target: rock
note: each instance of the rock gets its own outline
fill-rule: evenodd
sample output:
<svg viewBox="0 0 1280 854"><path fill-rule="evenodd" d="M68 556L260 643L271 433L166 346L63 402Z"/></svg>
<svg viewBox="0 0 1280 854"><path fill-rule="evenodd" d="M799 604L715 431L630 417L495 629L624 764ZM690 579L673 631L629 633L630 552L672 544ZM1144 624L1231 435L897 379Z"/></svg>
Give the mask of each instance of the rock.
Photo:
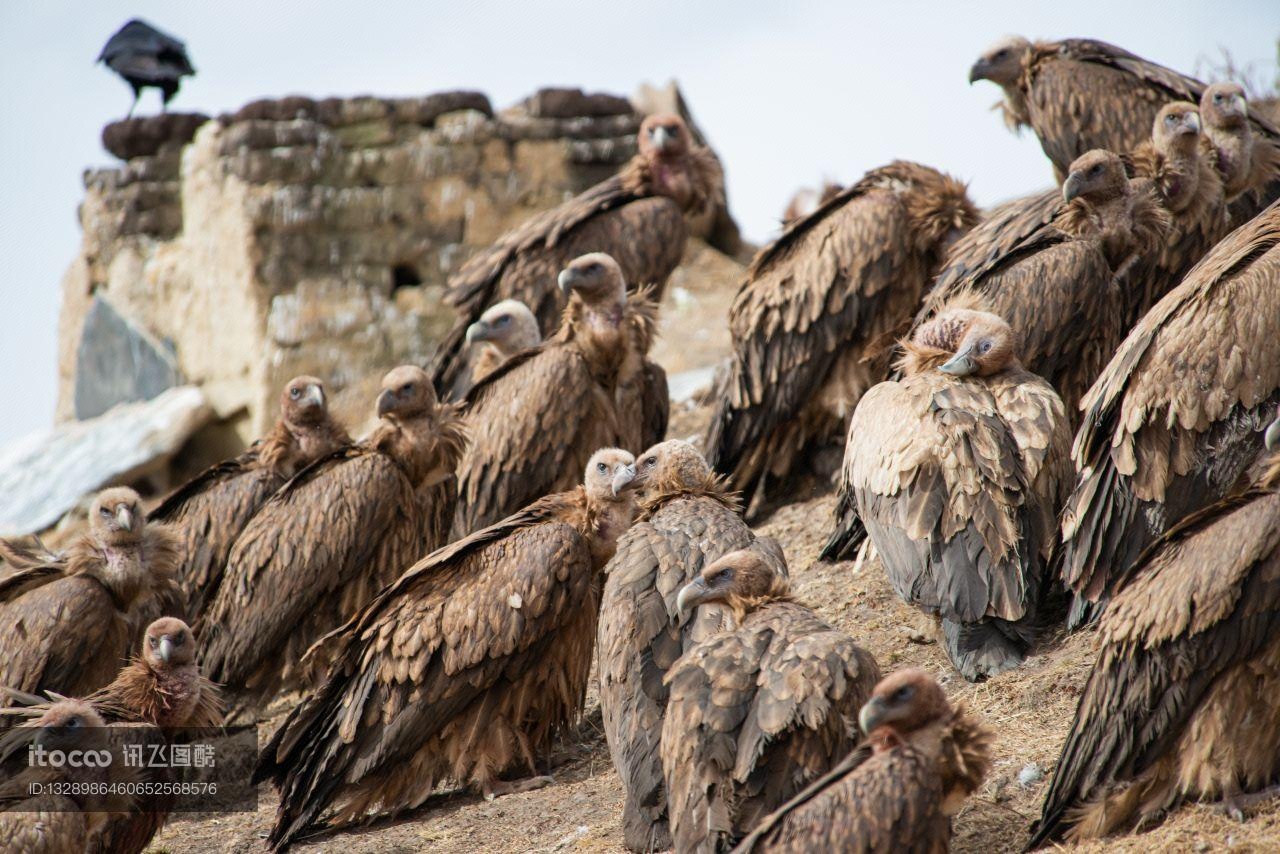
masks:
<svg viewBox="0 0 1280 854"><path fill-rule="evenodd" d="M262 99L251 102L235 112L220 116L220 122L228 125L248 121L292 121L305 119L336 128L385 119L431 128L438 116L462 110L476 110L487 116L493 116L492 104L482 92L458 90L411 98L387 99L370 97L314 99L302 96L290 96L274 99Z"/></svg>
<svg viewBox="0 0 1280 854"><path fill-rule="evenodd" d="M1025 765L1019 770L1017 777L1018 785L1024 789L1029 788L1040 782L1044 777L1044 772L1038 763L1033 762Z"/></svg>
<svg viewBox="0 0 1280 854"><path fill-rule="evenodd" d="M182 384L182 376L169 349L117 312L106 299L95 295L86 316L76 356L75 417L80 420L96 417L120 403L150 400L170 388Z"/></svg>
<svg viewBox="0 0 1280 854"><path fill-rule="evenodd" d="M196 113L163 113L159 115L127 119L111 123L104 127L102 133L102 144L107 151L123 160L153 156L167 149L178 149L190 141L199 127L210 119L207 115Z"/></svg>
<svg viewBox="0 0 1280 854"><path fill-rule="evenodd" d="M625 115L633 113L633 107L627 98L605 93L584 93L582 89L549 87L538 90L523 103L530 116L548 118L567 118L585 116L591 117Z"/></svg>
<svg viewBox="0 0 1280 854"><path fill-rule="evenodd" d="M53 524L87 494L113 484L137 482L165 465L195 431L210 420L213 415L200 390L190 385L169 390L146 402L123 404L95 419L65 423L46 432L33 434L0 448L0 492L6 499L0 506L0 536L15 536L37 532Z"/></svg>

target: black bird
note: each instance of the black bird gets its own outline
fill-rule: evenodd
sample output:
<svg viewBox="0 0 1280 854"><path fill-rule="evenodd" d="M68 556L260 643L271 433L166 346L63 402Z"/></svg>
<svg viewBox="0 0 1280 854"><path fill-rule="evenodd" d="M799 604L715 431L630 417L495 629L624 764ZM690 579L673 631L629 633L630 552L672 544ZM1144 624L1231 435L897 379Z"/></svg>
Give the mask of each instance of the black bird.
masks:
<svg viewBox="0 0 1280 854"><path fill-rule="evenodd" d="M159 30L138 18L128 22L108 40L97 61L102 62L122 77L134 89L134 101L127 115L131 116L143 89L147 87L160 88L163 97L162 110L178 91L182 77L196 74L183 42Z"/></svg>

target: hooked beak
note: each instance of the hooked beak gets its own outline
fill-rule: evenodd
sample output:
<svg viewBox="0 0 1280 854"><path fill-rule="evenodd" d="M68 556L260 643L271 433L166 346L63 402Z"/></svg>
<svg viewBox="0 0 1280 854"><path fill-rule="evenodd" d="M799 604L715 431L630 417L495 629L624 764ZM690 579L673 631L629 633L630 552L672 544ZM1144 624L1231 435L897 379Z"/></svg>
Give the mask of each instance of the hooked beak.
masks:
<svg viewBox="0 0 1280 854"><path fill-rule="evenodd" d="M655 128L652 134L652 138L656 147L661 151L666 151L674 138L665 127L660 126Z"/></svg>
<svg viewBox="0 0 1280 854"><path fill-rule="evenodd" d="M1280 415L1268 427L1265 432L1264 437L1265 445L1268 451L1275 451L1280 450Z"/></svg>
<svg viewBox="0 0 1280 854"><path fill-rule="evenodd" d="M312 406L321 407L325 406L325 397L323 389L318 385L312 384L307 387L306 395L304 399Z"/></svg>
<svg viewBox="0 0 1280 854"><path fill-rule="evenodd" d="M118 525L125 531L132 531L134 522L132 510L127 506L123 506L118 507L115 514Z"/></svg>
<svg viewBox="0 0 1280 854"><path fill-rule="evenodd" d="M570 268L566 268L560 272L557 281L563 295L567 298L570 294L576 282L578 275L576 271Z"/></svg>
<svg viewBox="0 0 1280 854"><path fill-rule="evenodd" d="M874 697L864 705L859 714L859 724L864 734L869 735L874 730L880 726L884 719L885 711L883 701L878 697Z"/></svg>
<svg viewBox="0 0 1280 854"><path fill-rule="evenodd" d="M395 397L393 391L388 389L381 392L377 399L376 406L377 417L382 418L394 409L395 405Z"/></svg>
<svg viewBox="0 0 1280 854"><path fill-rule="evenodd" d="M973 374L976 370L977 365L972 355L972 345L968 345L953 355L953 357L938 367L940 371L955 376L967 376Z"/></svg>
<svg viewBox="0 0 1280 854"><path fill-rule="evenodd" d="M1201 123L1199 115L1195 113L1187 113L1185 124L1190 132L1198 134L1201 130Z"/></svg>
<svg viewBox="0 0 1280 854"><path fill-rule="evenodd" d="M620 467L616 470L612 485L612 490L615 497L635 483L636 473L635 465L629 464Z"/></svg>
<svg viewBox="0 0 1280 854"><path fill-rule="evenodd" d="M1238 95L1233 96L1233 102L1242 117L1248 117L1248 108L1246 99L1242 95Z"/></svg>
<svg viewBox="0 0 1280 854"><path fill-rule="evenodd" d="M477 341L485 341L490 340L490 335L491 329L482 319L470 325L466 332L465 339L467 344L471 344Z"/></svg>
<svg viewBox="0 0 1280 854"><path fill-rule="evenodd" d="M1069 202L1080 195L1082 189L1083 179L1076 173L1071 173L1067 178L1063 185L1063 195L1064 203Z"/></svg>
<svg viewBox="0 0 1280 854"><path fill-rule="evenodd" d="M980 80L987 79L987 65L985 60L980 59L974 63L969 72L968 81L970 85Z"/></svg>
<svg viewBox="0 0 1280 854"><path fill-rule="evenodd" d="M168 663L170 659L174 646L171 639L167 636L163 636L160 641L158 649L158 655L161 661Z"/></svg>
<svg viewBox="0 0 1280 854"><path fill-rule="evenodd" d="M677 597L677 609L680 620L683 622L690 613L709 595L710 591L704 579L700 576L680 590Z"/></svg>

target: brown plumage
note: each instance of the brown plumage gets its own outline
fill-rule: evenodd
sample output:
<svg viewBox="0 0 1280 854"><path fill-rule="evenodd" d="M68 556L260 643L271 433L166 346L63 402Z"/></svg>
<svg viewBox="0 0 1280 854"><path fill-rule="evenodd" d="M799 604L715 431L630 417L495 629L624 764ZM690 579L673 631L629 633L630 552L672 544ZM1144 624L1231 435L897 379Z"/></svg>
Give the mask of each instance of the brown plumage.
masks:
<svg viewBox="0 0 1280 854"><path fill-rule="evenodd" d="M517 300L507 299L487 308L477 321L468 327L465 338L467 351L459 357L467 361L470 370L456 370L456 378L448 396L455 399L463 399L474 385L495 370L508 358L523 350L538 346L542 339L537 320L527 306Z"/></svg>
<svg viewBox="0 0 1280 854"><path fill-rule="evenodd" d="M846 529L861 520L899 597L941 618L946 651L959 672L968 680L984 678L1020 664L1031 641L1035 615L1055 542L1057 512L1070 484L1070 427L1060 398L1044 380L1020 367L1011 327L998 316L968 308L946 308L905 343L904 380L881 383L866 393L851 421L842 478L838 528L833 540L853 541Z"/></svg>
<svg viewBox="0 0 1280 854"><path fill-rule="evenodd" d="M314 377L300 376L292 379L281 393L279 418L272 430L238 457L216 464L174 491L163 503L149 514L149 520L171 524L182 540L183 556L178 579L187 600L187 618L193 622L202 614L205 604L217 591L233 543L248 522L276 490L303 467L351 442L344 428L332 418L327 408L323 383Z"/></svg>
<svg viewBox="0 0 1280 854"><path fill-rule="evenodd" d="M1074 163L1063 189L1063 204L1048 223L1042 221L1046 211L1036 196L1006 229L992 230L997 242L984 251L968 245L942 271L916 319L917 326L948 303L976 297L1015 328L1020 335L1019 354L1026 369L1047 379L1062 397L1071 418L1076 418L1077 405L1125 335L1124 312L1128 301L1116 277L1143 255L1158 252L1170 219L1145 183L1128 180L1120 156L1093 150ZM1013 228L1027 229L1018 235Z"/></svg>
<svg viewBox="0 0 1280 854"><path fill-rule="evenodd" d="M836 767L766 819L735 849L735 853L840 851L852 854L894 854L901 852L941 854L949 850L952 818L990 770L992 734L962 708L952 708L937 682L917 668L892 673L876 686L872 699L861 709L860 722L869 739Z"/></svg>
<svg viewBox="0 0 1280 854"><path fill-rule="evenodd" d="M637 464L641 511L634 526L620 539L617 552L607 567L599 628L600 699L606 736L626 794L623 819L624 839L628 849L644 851L669 847L659 741L669 690L662 680L671 666L692 644L719 630L727 616L724 607L712 604L700 608L695 619L679 622L677 600L680 589L699 575L704 566L730 552L750 546L757 539L741 517L739 505L695 448L686 442L672 440L658 444L641 454Z"/></svg>
<svg viewBox="0 0 1280 854"><path fill-rule="evenodd" d="M621 268L609 255L594 253L573 260L560 275L561 287L571 295L559 332L540 346L517 354L473 388L464 403L464 413L471 441L458 464L459 496L452 532L454 539L494 523L544 495L569 489L577 482L590 455L601 446L641 447L651 433L665 434L668 406L665 374L645 356L652 339L657 307L641 292L629 300Z"/></svg>
<svg viewBox="0 0 1280 854"><path fill-rule="evenodd" d="M702 641L683 655L664 678L670 694L662 731L661 752L674 848L676 852L721 851L841 759L855 746L856 714L881 676L874 658L847 635L833 629L807 607L791 599L786 575L777 569L776 547L764 553L755 548L732 552L709 565L677 595L677 603L682 619L703 603L722 603L733 613L732 628Z"/></svg>
<svg viewBox="0 0 1280 854"><path fill-rule="evenodd" d="M654 114L642 121L638 136L638 153L619 173L553 209L537 215L498 239L490 248L473 256L450 280L446 300L460 308L461 316L437 353L433 375L441 392L450 387L466 330L488 306L505 299L518 299L532 310L545 337L554 331L567 299L556 290L556 276L573 259L591 252L607 252L619 262L625 280L633 285L652 284L659 302L667 279L681 259L688 230L684 218L700 216L718 206L723 196L723 176L713 153L694 142L684 122L674 114Z"/></svg>
<svg viewBox="0 0 1280 854"><path fill-rule="evenodd" d="M839 443L849 414L865 390L884 376L890 355L885 343L916 310L921 296L948 243L976 223L978 216L961 182L920 164L899 161L873 171L789 229L755 258L729 312L734 351L730 366L715 390L716 406L704 445L711 467L729 474L733 487L750 497L766 476L785 478L799 461L813 457L810 445Z"/></svg>
<svg viewBox="0 0 1280 854"><path fill-rule="evenodd" d="M457 492L453 471L466 437L454 404L439 404L428 377L419 367L401 366L386 374L376 406L380 424L368 438L311 464L282 487L250 521L231 549L224 581L195 631L201 638L201 665L208 678L222 684L238 704L251 707L270 698L280 685L294 685L302 676L296 666L311 643L355 614L374 594L425 553L444 544Z"/></svg>
<svg viewBox="0 0 1280 854"><path fill-rule="evenodd" d="M582 487L540 499L511 517L435 552L411 568L318 650L332 663L325 683L292 712L263 752L254 779L271 779L282 797L269 844L281 850L332 810L331 824L359 819L371 812L392 814L422 804L439 782L450 779L492 796L550 782L548 777L507 783L500 778L511 772L536 774L535 760L544 757L555 735L566 730L581 712L591 662L600 591L600 571L635 511L629 487L635 475L633 455L611 448L592 456Z"/></svg>
<svg viewBox="0 0 1280 854"><path fill-rule="evenodd" d="M1085 414L1072 452L1079 478L1062 516L1062 579L1078 594L1095 603L1106 598L1113 582L1157 536L1179 519L1227 494L1257 457L1262 444L1262 432L1280 395L1280 278L1280 206L1276 204L1220 242L1134 328L1084 400ZM1082 603L1071 617L1074 626L1089 616Z"/></svg>
<svg viewBox="0 0 1280 854"><path fill-rule="evenodd" d="M89 511L89 530L63 553L56 555L22 547L5 549L16 571L0 581L0 686L28 693L50 691L69 696L83 696L110 682L140 641L146 626L161 615L182 614L182 596L174 578L181 557L176 536L166 526L145 521L139 496L131 489L120 487L99 492Z"/></svg>
<svg viewBox="0 0 1280 854"><path fill-rule="evenodd" d="M1200 99L1200 111L1204 126L1206 151L1222 178L1227 199L1231 203L1232 225L1240 225L1256 215L1280 195L1280 131L1264 116L1250 113L1243 88L1234 82L1219 82L1207 87Z"/></svg>
<svg viewBox="0 0 1280 854"><path fill-rule="evenodd" d="M1052 841L1102 837L1154 823L1183 801L1224 799L1226 810L1239 816L1257 792L1280 781L1280 635L1280 421L1268 437L1275 448L1267 475L1254 487L1189 516L1169 530L1126 572L1099 625L1099 655L1087 681L1029 848Z"/></svg>

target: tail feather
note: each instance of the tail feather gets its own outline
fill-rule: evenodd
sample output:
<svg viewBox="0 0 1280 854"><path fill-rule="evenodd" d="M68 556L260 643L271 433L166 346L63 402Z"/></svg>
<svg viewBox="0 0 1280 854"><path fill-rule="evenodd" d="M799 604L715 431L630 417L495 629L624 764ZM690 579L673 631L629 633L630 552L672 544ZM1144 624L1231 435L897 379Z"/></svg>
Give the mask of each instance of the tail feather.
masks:
<svg viewBox="0 0 1280 854"><path fill-rule="evenodd" d="M1029 620L1013 622L991 618L975 623L962 623L946 619L942 621L944 644L948 656L961 675L969 682L981 681L1018 666L1023 662L1033 639Z"/></svg>

